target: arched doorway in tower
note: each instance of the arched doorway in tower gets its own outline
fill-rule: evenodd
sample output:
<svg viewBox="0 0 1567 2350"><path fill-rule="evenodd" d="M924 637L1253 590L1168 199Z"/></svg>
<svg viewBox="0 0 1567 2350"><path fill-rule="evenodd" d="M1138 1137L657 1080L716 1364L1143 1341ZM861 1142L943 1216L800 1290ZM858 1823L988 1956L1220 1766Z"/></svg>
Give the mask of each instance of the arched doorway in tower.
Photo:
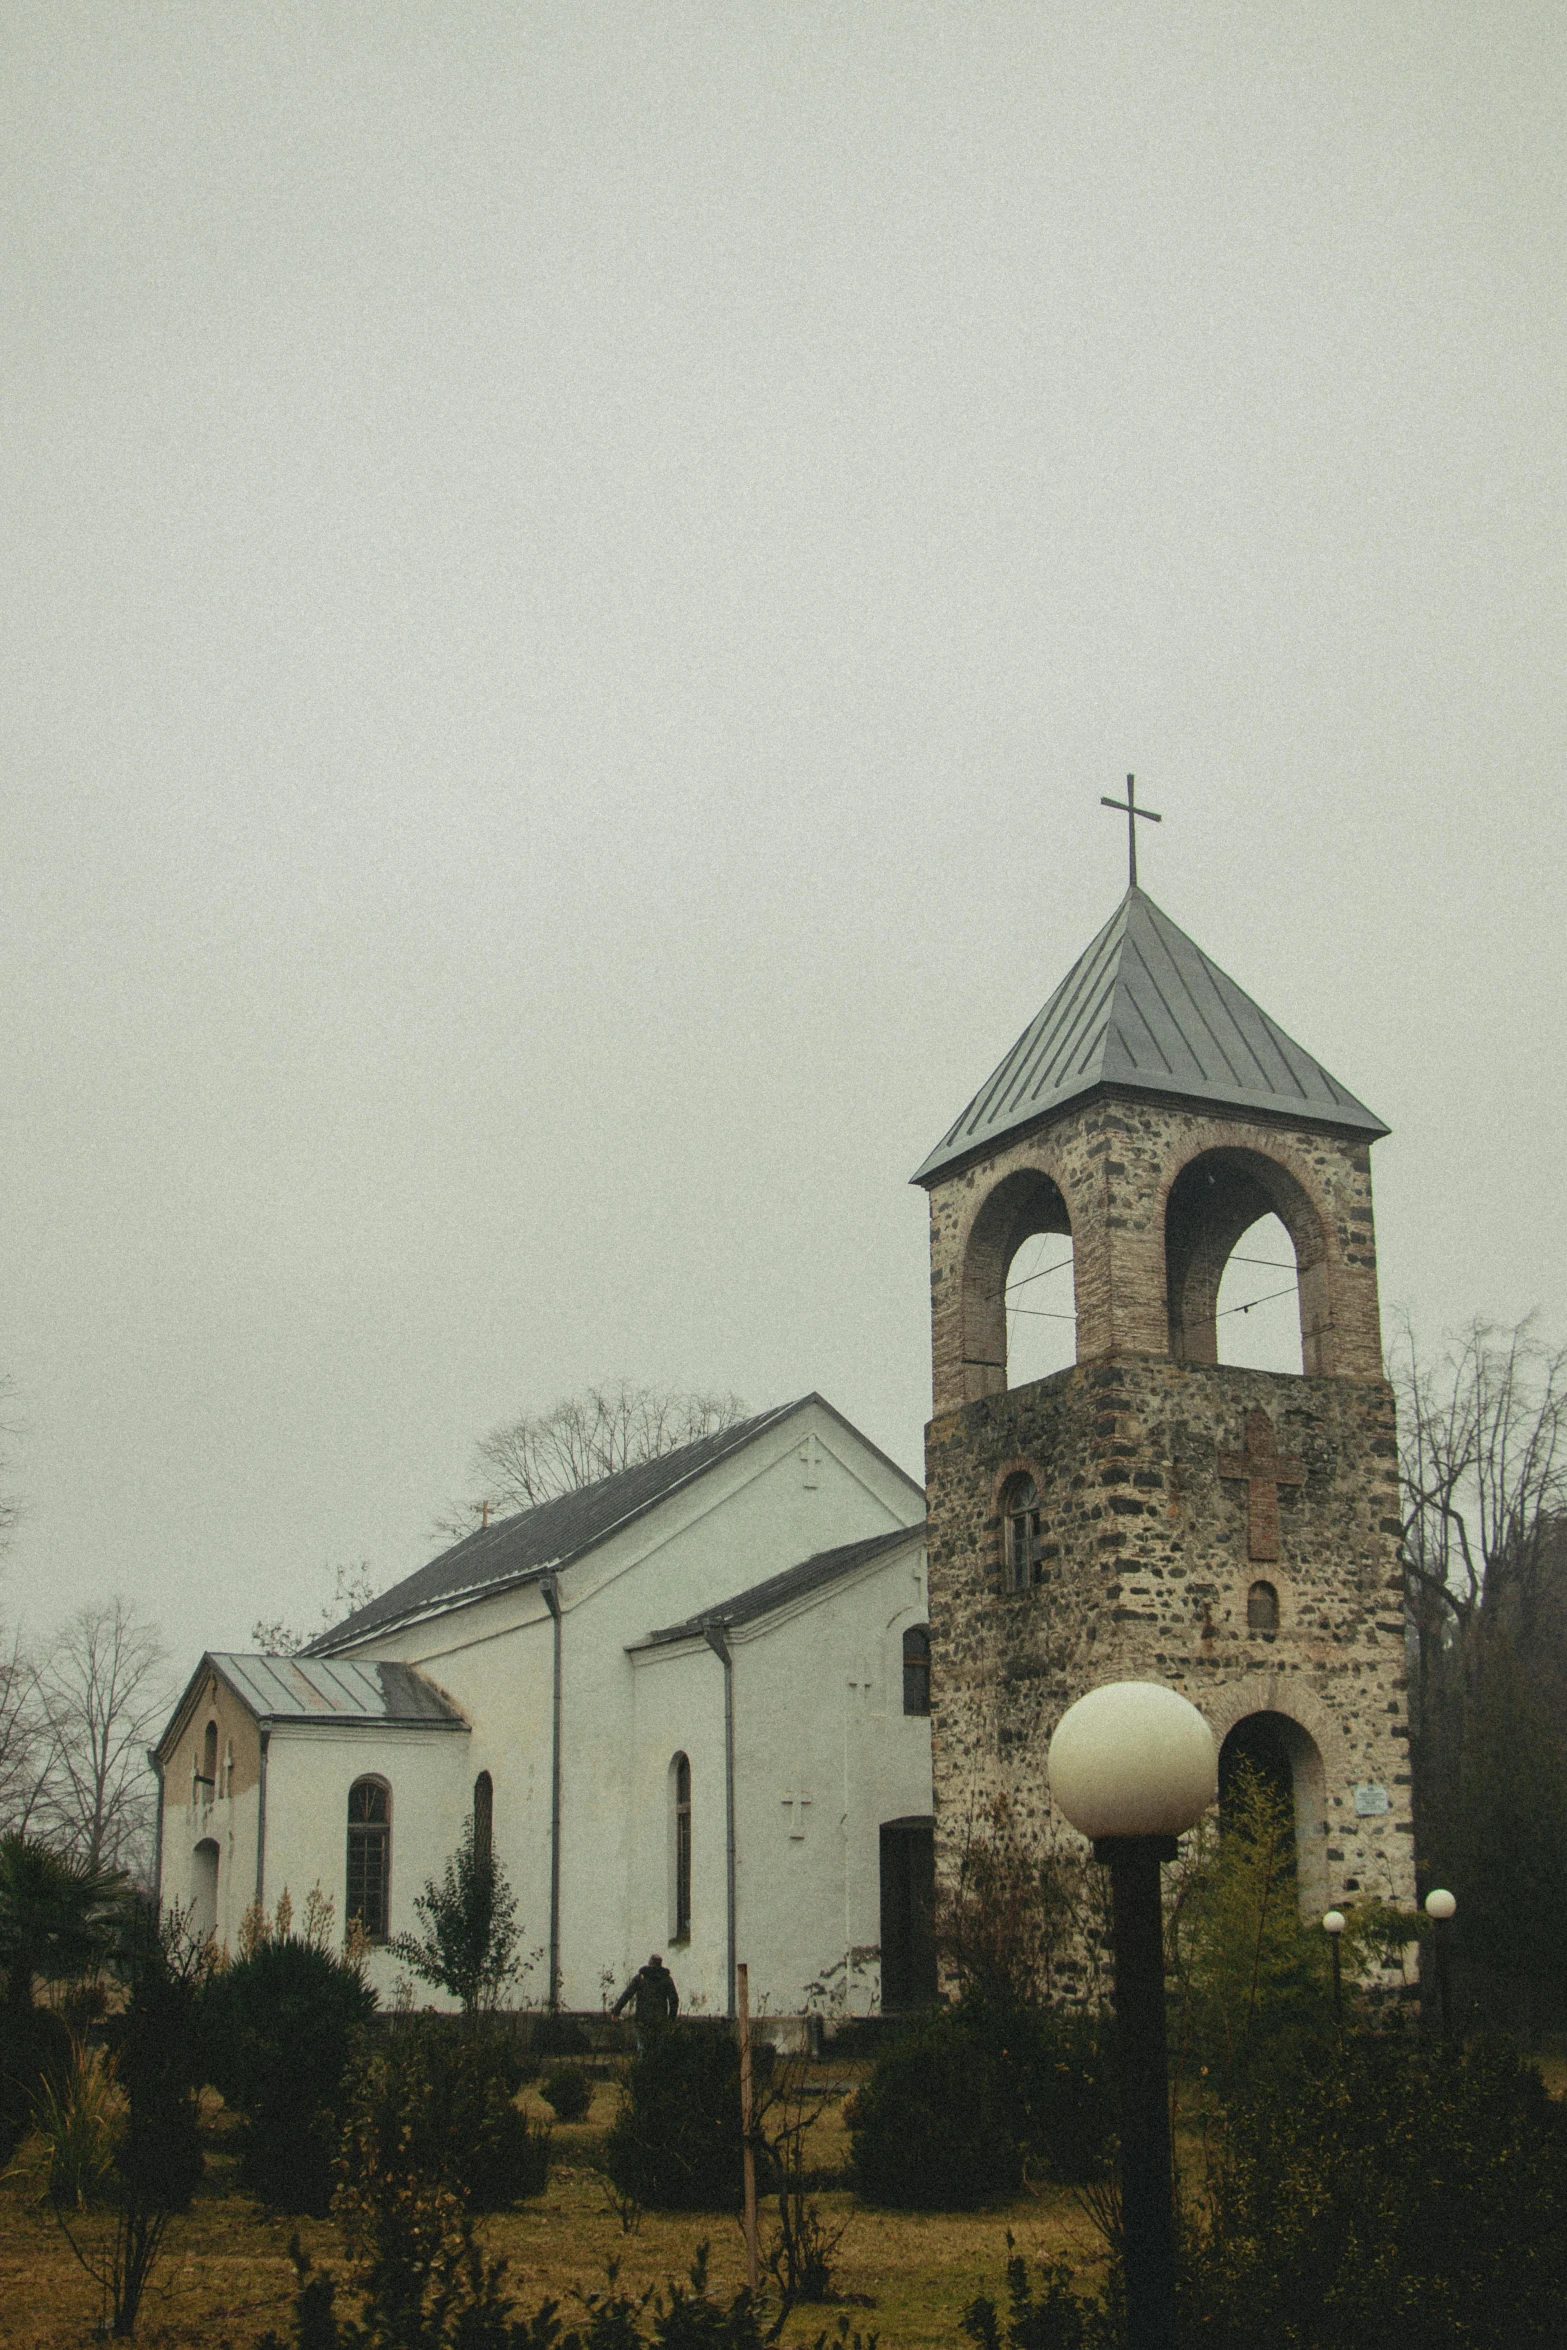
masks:
<svg viewBox="0 0 1567 2350"><path fill-rule="evenodd" d="M1320 1751L1308 1731L1283 1712L1258 1711L1235 1723L1221 1744L1219 1759L1220 1835L1234 1825L1237 1791L1242 1772L1247 1770L1281 1799L1290 1828L1286 1854L1295 1882L1303 1916L1320 1915L1327 1904L1325 1778Z"/></svg>

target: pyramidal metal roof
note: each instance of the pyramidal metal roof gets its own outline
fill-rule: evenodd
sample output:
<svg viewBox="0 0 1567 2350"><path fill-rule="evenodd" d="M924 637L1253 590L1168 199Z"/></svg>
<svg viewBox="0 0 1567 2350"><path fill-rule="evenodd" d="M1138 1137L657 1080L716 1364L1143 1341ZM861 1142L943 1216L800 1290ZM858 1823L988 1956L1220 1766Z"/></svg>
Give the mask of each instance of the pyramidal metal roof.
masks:
<svg viewBox="0 0 1567 2350"><path fill-rule="evenodd" d="M1385 1124L1298 1045L1136 885L912 1179L922 1185L1100 1086L1114 1086L1245 1109L1271 1111L1376 1136L1389 1132Z"/></svg>

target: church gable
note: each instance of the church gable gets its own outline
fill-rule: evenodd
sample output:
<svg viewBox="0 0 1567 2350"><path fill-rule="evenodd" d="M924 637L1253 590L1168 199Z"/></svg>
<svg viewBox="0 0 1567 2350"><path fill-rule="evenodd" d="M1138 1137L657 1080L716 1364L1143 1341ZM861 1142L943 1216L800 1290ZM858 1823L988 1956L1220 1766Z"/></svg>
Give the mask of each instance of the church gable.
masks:
<svg viewBox="0 0 1567 2350"><path fill-rule="evenodd" d="M323 1636L308 1653L314 1658L336 1657L391 1638L405 1654L410 1640L429 1654L428 1626L444 1646L446 1619L513 1594L516 1604L502 1615L523 1624L545 1613L539 1587L559 1573L563 1605L572 1611L634 1569L637 1588L627 1599L634 1637L687 1608L708 1605L734 1586L736 1565L752 1559L767 1569L829 1547L833 1536L877 1534L923 1516L923 1490L819 1396L811 1395L484 1529L461 1542ZM496 1628L493 1604L484 1606L486 1631Z"/></svg>

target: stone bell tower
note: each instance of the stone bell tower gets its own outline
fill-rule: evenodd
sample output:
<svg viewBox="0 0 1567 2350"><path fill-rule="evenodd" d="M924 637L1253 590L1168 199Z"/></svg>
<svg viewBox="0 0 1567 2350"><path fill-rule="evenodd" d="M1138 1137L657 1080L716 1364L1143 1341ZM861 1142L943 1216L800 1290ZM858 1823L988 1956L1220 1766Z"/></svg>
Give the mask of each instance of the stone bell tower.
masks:
<svg viewBox="0 0 1567 2350"><path fill-rule="evenodd" d="M1221 1743L1221 1776L1243 1754L1293 1795L1300 1899L1308 1914L1342 1898L1414 1899L1394 1411L1381 1360L1369 1147L1387 1128L1294 1042L1135 885L1121 905L913 1178L930 1193L934 1391L927 1455L938 1871L951 1871L972 1808L1003 1789L1039 1838L1051 1829L1045 1749L1064 1708L1089 1688L1116 1678L1153 1678L1178 1688L1202 1710ZM1303 1371L1300 1376L1219 1365L1215 1316L1221 1274L1247 1228L1272 1213L1287 1230L1297 1262ZM1026 1385L1008 1386L1006 1286L1022 1242L1042 1232L1072 1237L1077 1331L1076 1366Z"/></svg>

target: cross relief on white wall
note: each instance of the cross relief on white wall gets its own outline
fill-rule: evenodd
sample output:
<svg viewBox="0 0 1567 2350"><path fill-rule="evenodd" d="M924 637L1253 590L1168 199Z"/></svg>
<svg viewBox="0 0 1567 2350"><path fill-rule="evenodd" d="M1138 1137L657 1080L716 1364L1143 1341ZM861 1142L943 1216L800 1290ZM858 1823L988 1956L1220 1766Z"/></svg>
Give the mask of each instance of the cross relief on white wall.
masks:
<svg viewBox="0 0 1567 2350"><path fill-rule="evenodd" d="M811 1802L811 1797L800 1787L795 1791L786 1791L780 1798L783 1805L790 1808L791 1816L788 1834L791 1839L804 1839L806 1832L804 1810Z"/></svg>
<svg viewBox="0 0 1567 2350"><path fill-rule="evenodd" d="M816 1433L812 1431L808 1435L796 1454L804 1466L804 1486L806 1490L815 1490L819 1484L819 1474L823 1456Z"/></svg>

